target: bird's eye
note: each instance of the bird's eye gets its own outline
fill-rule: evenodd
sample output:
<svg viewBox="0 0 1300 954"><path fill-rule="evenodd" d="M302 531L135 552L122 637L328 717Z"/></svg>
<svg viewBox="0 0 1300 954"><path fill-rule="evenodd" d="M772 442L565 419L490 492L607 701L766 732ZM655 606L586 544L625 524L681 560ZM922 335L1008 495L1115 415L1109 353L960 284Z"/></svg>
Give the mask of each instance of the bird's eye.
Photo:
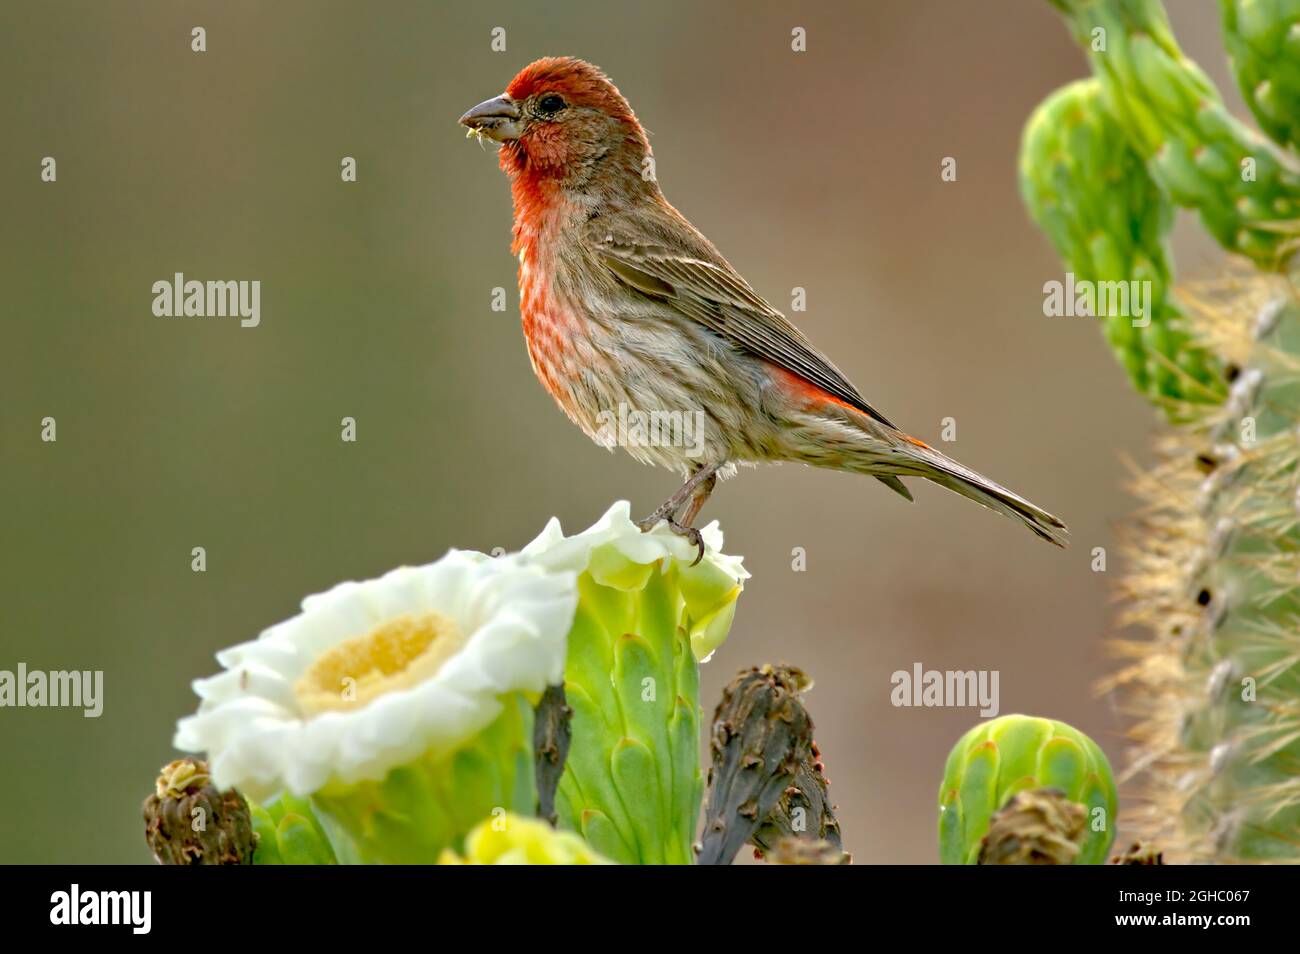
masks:
<svg viewBox="0 0 1300 954"><path fill-rule="evenodd" d="M545 114L552 115L563 109L565 105L564 101L559 95L553 94L549 94L541 98L538 104L539 110Z"/></svg>

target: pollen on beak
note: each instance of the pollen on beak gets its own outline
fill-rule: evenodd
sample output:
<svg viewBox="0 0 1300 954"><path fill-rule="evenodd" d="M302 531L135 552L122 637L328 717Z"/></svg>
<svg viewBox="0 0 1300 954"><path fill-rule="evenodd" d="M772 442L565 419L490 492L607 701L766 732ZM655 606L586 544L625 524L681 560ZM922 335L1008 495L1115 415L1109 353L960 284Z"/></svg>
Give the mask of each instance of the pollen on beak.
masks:
<svg viewBox="0 0 1300 954"><path fill-rule="evenodd" d="M459 123L467 127L472 134L486 137L498 142L503 142L518 139L520 131L518 121L521 115L517 105L508 97L503 95L478 104L460 117Z"/></svg>

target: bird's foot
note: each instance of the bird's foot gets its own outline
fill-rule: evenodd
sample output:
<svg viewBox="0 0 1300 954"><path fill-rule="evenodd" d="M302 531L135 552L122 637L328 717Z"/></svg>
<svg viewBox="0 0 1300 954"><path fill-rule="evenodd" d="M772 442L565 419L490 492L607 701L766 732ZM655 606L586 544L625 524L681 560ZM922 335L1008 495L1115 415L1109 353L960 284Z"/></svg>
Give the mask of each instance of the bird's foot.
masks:
<svg viewBox="0 0 1300 954"><path fill-rule="evenodd" d="M686 539L691 545L697 548L697 556L690 566L694 566L701 562L705 554L705 546L701 533L693 527L683 525L671 517L666 517L657 510L644 520L638 521L637 525L643 533L652 530L661 521L666 521L667 525L671 532Z"/></svg>

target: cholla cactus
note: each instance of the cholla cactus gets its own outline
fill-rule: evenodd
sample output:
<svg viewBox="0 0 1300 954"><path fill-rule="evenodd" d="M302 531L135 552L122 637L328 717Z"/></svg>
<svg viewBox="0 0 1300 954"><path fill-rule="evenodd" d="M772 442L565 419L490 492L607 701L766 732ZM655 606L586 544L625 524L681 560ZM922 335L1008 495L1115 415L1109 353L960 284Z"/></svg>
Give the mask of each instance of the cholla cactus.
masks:
<svg viewBox="0 0 1300 954"><path fill-rule="evenodd" d="M1300 0L1220 0L1224 36L1232 67L1242 94L1260 125L1276 142L1300 148Z"/></svg>
<svg viewBox="0 0 1300 954"><path fill-rule="evenodd" d="M1137 481L1145 506L1130 534L1126 621L1145 624L1149 636L1116 644L1132 662L1106 683L1124 689L1139 746L1133 765L1145 780L1142 806L1126 820L1174 861L1300 861L1300 539L1300 432L1300 308L1293 285L1275 276L1227 278L1183 293L1192 340L1181 342L1175 360L1204 349L1216 354L1230 388L1223 402L1184 407L1180 426L1160 443L1161 464ZM1069 123L1121 130L1125 146L1138 156L1168 202L1195 209L1215 239L1266 272L1288 272L1300 233L1300 173L1283 146L1295 144L1300 105L1300 3L1222 0L1223 23L1235 73L1251 108L1277 144L1270 143L1230 116L1209 79L1182 55L1157 0L1053 0L1089 54L1097 94L1074 94L1072 106L1090 116L1069 115ZM1050 176L1045 150L1025 149L1031 181L1083 205L1111 209L1092 216L1128 242L1123 222L1134 206L1124 189L1103 193L1095 176ZM1036 114L1026 141L1059 140L1070 134L1065 112L1044 107ZM1069 260L1052 223L1038 216ZM1033 123L1058 125L1044 132Z"/></svg>
<svg viewBox="0 0 1300 954"><path fill-rule="evenodd" d="M1207 230L1227 249L1248 257L1263 268L1283 267L1295 249L1287 233L1300 216L1300 173L1276 146L1230 115L1212 81L1178 48L1160 0L1051 0L1064 14L1077 39L1087 51L1108 108L1157 183L1176 204L1197 210Z"/></svg>
<svg viewBox="0 0 1300 954"><path fill-rule="evenodd" d="M1125 137L1120 125L1103 107L1101 85L1095 78L1073 82L1049 97L1032 115L1025 129L1019 164L1022 197L1036 222L1048 234L1067 267L1080 280L1094 284L1139 281L1150 282L1149 313L1137 322L1127 309L1116 308L1116 296L1108 296L1108 310L1095 316L1102 321L1105 336L1136 388L1175 419L1188 417L1190 405L1218 404L1226 393L1215 357L1190 340L1181 310L1173 298L1168 233L1173 219L1173 204L1148 173L1143 161Z"/></svg>

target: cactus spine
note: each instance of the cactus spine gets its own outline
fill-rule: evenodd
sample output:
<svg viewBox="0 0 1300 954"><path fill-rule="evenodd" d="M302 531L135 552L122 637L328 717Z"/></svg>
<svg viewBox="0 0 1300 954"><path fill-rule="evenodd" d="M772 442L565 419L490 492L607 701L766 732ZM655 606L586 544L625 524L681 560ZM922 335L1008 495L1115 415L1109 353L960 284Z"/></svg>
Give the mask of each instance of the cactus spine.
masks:
<svg viewBox="0 0 1300 954"><path fill-rule="evenodd" d="M1107 206L1112 216L1093 210L1087 222L1107 229L1110 245L1136 251L1141 230L1123 227L1141 215L1158 222L1159 203L1135 203L1133 188L1103 190L1105 179L1087 157L1051 163L1050 141L1067 142L1072 125L1121 132L1123 145L1110 140L1111 162L1121 163L1125 143L1169 202L1194 209L1219 243L1266 273L1227 278L1183 293L1186 313L1172 360L1180 366L1208 351L1225 370L1226 397L1219 403L1156 388L1159 405L1178 400L1177 426L1158 446L1160 464L1137 480L1144 505L1127 540L1126 621L1144 624L1146 636L1116 643L1128 662L1106 685L1122 689L1140 748L1130 773L1143 776L1142 805L1125 820L1175 861L1300 861L1300 412L1300 299L1286 277L1300 234L1300 173L1284 146L1295 144L1300 102L1298 3L1222 0L1223 24L1235 74L1254 113L1277 144L1268 142L1229 115L1212 83L1180 52L1157 0L1052 0L1089 54L1096 82L1057 93L1031 120L1022 162L1027 204L1069 263L1086 262L1051 215L1052 203L1075 207ZM1131 251L1127 277L1140 277L1144 260ZM1129 369L1137 389L1152 397L1151 383Z"/></svg>

